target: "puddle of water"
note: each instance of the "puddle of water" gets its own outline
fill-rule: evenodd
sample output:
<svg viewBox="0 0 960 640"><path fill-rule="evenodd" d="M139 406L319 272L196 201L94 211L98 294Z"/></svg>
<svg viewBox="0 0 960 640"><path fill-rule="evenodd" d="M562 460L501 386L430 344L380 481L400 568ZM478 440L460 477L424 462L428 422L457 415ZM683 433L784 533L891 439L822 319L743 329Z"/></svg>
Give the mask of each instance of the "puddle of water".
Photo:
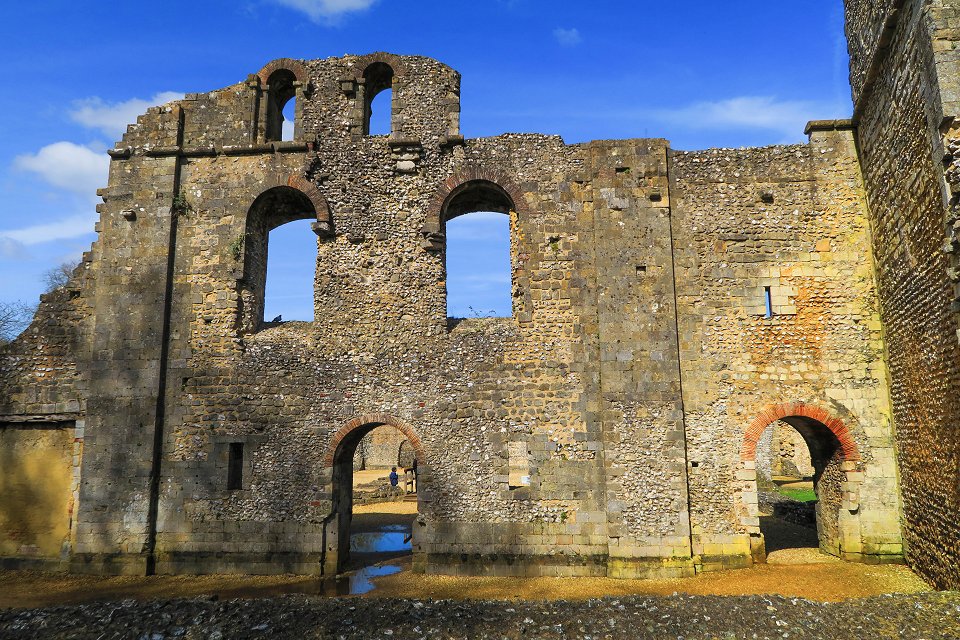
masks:
<svg viewBox="0 0 960 640"><path fill-rule="evenodd" d="M367 532L350 534L350 548L352 553L390 553L412 550L409 529L405 527L391 525L377 532Z"/></svg>
<svg viewBox="0 0 960 640"><path fill-rule="evenodd" d="M401 571L400 566L390 565L378 566L366 567L357 571L349 576L349 595L360 595L368 593L375 588L371 579L395 574Z"/></svg>

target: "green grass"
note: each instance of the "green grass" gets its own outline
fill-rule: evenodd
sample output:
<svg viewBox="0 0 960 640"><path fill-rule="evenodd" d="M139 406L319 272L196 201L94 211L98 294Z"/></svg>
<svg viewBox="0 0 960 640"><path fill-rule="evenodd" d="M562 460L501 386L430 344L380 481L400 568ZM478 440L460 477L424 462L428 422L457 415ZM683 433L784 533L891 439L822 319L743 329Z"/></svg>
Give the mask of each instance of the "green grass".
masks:
<svg viewBox="0 0 960 640"><path fill-rule="evenodd" d="M802 502L809 502L816 501L817 497L815 491L812 489L779 488L778 491L783 495L794 500Z"/></svg>

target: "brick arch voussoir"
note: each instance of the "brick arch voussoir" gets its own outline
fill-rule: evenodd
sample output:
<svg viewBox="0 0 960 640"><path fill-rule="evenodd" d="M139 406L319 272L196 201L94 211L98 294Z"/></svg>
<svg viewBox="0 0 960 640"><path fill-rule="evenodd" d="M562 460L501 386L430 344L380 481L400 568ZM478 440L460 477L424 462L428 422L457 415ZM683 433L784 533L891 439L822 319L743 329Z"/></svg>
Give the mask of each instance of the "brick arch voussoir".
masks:
<svg viewBox="0 0 960 640"><path fill-rule="evenodd" d="M441 184L436 190L430 201L429 212L439 215L451 194L460 187L470 182L479 181L487 181L495 184L504 190L509 196L513 202L515 209L518 213L528 213L527 204L522 191L512 178L500 171L494 170L479 166L471 166L458 169Z"/></svg>
<svg viewBox="0 0 960 640"><path fill-rule="evenodd" d="M305 178L294 174L286 176L279 175L274 177L271 184L261 192L258 196L273 188L280 187L289 187L300 191L304 196L308 198L313 206L316 213L317 222L332 223L332 217L328 203L317 187Z"/></svg>
<svg viewBox="0 0 960 640"><path fill-rule="evenodd" d="M305 65L300 61L288 58L280 58L267 63L257 74L260 80L261 85L266 85L270 76L275 72L282 69L292 72L298 82L307 83L309 79L309 73Z"/></svg>
<svg viewBox="0 0 960 640"><path fill-rule="evenodd" d="M769 425L780 419L797 416L808 417L825 425L837 438L844 459L848 461L857 461L861 459L859 450L853 437L843 420L833 415L823 407L802 402L794 402L768 405L755 417L745 431L741 451L741 461L751 461L755 459L757 446L764 431Z"/></svg>
<svg viewBox="0 0 960 640"><path fill-rule="evenodd" d="M360 57L362 61L359 70L358 77L362 78L368 67L374 63L381 62L390 66L394 73L394 77L405 75L407 70L405 64L400 56L384 52L377 52Z"/></svg>
<svg viewBox="0 0 960 640"><path fill-rule="evenodd" d="M419 466L424 467L427 461L424 446L419 436L413 428L406 422L389 414L377 413L371 413L359 416L349 421L333 436L322 461L325 468L330 468L334 465L337 451L345 438L355 430L371 425L388 425L400 430L411 444Z"/></svg>

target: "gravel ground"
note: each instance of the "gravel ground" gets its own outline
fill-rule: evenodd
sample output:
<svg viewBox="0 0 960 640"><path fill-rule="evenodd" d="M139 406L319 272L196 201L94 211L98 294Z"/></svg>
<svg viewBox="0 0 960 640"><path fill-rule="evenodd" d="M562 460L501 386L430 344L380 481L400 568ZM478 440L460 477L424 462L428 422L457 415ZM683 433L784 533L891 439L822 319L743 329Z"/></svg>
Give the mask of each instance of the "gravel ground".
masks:
<svg viewBox="0 0 960 640"><path fill-rule="evenodd" d="M960 593L926 593L922 594L881 596L838 603L821 603L775 596L636 596L572 602L436 601L385 599L313 599L302 596L254 600L214 601L208 599L107 603L45 609L0 611L0 639L13 638L98 639L130 638L139 640L276 638L383 639L419 638L472 639L494 638L595 639L779 639L960 639Z"/></svg>

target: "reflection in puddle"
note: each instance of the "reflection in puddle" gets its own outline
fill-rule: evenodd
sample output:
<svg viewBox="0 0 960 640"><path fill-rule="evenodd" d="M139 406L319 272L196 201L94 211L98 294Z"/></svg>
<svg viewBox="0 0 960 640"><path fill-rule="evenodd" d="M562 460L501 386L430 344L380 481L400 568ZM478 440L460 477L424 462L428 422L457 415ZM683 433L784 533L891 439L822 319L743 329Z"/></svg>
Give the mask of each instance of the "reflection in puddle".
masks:
<svg viewBox="0 0 960 640"><path fill-rule="evenodd" d="M401 571L400 566L390 565L378 566L366 567L357 571L348 577L349 583L348 595L360 595L368 593L374 589L373 578L381 577L395 574Z"/></svg>

